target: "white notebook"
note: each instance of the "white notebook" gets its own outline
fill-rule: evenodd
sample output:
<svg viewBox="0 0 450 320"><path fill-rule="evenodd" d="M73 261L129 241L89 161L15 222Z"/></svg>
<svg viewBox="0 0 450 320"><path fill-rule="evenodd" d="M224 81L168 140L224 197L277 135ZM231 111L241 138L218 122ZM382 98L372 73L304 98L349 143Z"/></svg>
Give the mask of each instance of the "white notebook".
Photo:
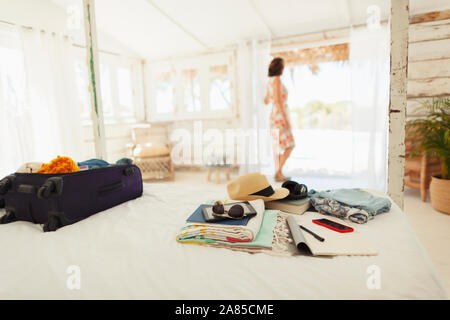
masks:
<svg viewBox="0 0 450 320"><path fill-rule="evenodd" d="M315 212L306 212L302 215L289 215L287 221L296 246L300 251L304 251L306 246L313 255L325 255L329 256L346 255L365 255L370 256L378 254L378 251L369 243L365 239L363 235L359 233L356 229L352 232L346 233L340 233L316 224L311 221L314 219L321 219L325 218L341 224L348 225L354 228L354 224L346 223L342 220ZM325 239L325 241L321 242L307 232L298 227L301 225Z"/></svg>

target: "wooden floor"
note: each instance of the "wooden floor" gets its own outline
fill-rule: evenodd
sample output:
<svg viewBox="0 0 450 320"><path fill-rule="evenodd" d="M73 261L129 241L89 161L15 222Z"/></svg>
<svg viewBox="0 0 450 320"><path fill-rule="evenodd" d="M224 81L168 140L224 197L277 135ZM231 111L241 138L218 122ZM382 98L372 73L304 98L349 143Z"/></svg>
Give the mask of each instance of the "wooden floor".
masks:
<svg viewBox="0 0 450 320"><path fill-rule="evenodd" d="M444 214L437 211L432 208L428 195L428 202L422 202L420 198L420 190L405 187L405 206L404 211L408 216L413 227L422 243L428 252L434 264L447 286L447 292L450 293L450 215Z"/></svg>

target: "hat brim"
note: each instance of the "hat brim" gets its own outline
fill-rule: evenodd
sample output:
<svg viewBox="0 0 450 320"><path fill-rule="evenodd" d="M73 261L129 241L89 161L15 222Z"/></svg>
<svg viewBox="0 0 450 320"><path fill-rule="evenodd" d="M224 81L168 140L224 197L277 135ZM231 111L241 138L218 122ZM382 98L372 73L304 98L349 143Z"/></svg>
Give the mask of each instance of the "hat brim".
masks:
<svg viewBox="0 0 450 320"><path fill-rule="evenodd" d="M256 195L251 195L243 196L239 197L239 200L254 200L261 199L265 202L282 199L288 196L289 194L289 190L285 188L281 188L274 190L274 192L275 193L268 197Z"/></svg>

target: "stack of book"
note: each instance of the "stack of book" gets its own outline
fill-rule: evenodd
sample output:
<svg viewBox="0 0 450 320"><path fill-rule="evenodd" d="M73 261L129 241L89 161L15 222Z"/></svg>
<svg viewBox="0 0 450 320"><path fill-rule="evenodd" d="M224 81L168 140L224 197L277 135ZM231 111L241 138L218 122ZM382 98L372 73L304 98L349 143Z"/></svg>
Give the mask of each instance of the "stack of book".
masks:
<svg viewBox="0 0 450 320"><path fill-rule="evenodd" d="M299 214L303 214L305 212L309 209L311 205L309 197L306 197L308 198L297 200L286 200L284 199L266 202L265 205L266 209L277 210L287 213Z"/></svg>

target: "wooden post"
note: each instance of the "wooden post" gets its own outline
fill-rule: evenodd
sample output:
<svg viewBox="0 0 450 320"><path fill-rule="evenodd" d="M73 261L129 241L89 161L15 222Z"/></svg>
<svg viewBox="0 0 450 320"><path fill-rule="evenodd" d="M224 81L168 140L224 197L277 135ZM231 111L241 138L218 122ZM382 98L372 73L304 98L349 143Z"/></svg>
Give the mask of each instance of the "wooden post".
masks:
<svg viewBox="0 0 450 320"><path fill-rule="evenodd" d="M405 150L405 126L407 95L407 76L408 54L409 7L409 0L391 0L390 33L391 40L390 45L390 91L389 114L389 138L388 161L388 194L400 208L403 208L404 176Z"/></svg>
<svg viewBox="0 0 450 320"><path fill-rule="evenodd" d="M99 62L97 42L96 22L95 15L94 0L83 0L84 16L84 22L87 54L90 85L89 87L91 104L92 107L91 114L94 138L95 150L96 157L100 159L106 159L106 148L104 124L103 109L101 97Z"/></svg>

